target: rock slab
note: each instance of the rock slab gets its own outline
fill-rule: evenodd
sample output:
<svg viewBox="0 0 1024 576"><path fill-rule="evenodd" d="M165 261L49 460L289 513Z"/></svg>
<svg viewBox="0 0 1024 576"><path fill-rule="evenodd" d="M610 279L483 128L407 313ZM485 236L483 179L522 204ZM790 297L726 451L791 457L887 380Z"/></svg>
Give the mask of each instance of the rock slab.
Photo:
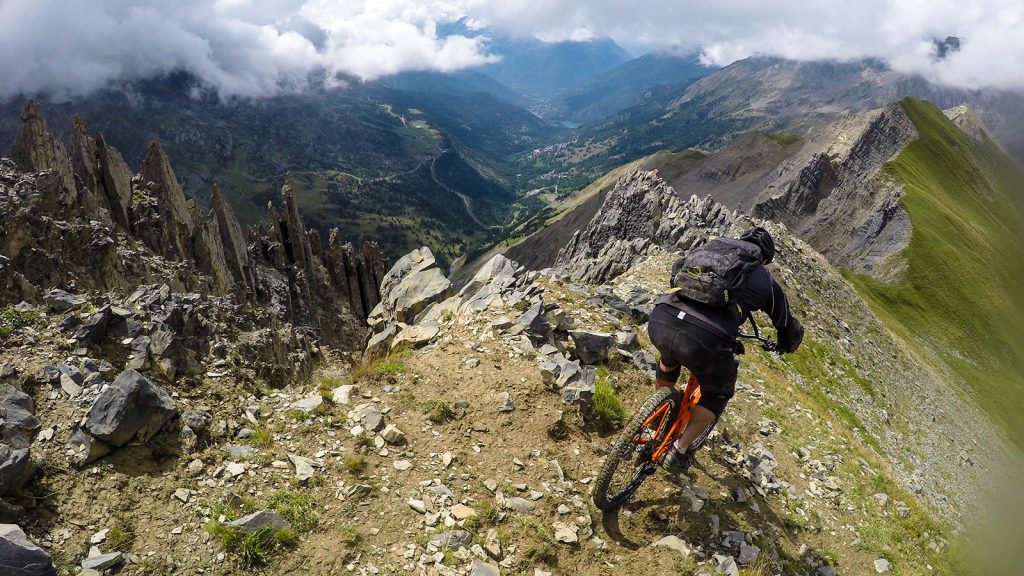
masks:
<svg viewBox="0 0 1024 576"><path fill-rule="evenodd" d="M91 406L84 427L90 434L112 446L121 447L136 436L142 443L149 440L176 414L177 406L173 399L161 388L153 383L137 371L130 369L119 374L112 384L103 390Z"/></svg>
<svg viewBox="0 0 1024 576"><path fill-rule="evenodd" d="M17 525L9 524L0 524L0 574L7 576L52 576L56 575L56 569L49 554L30 541L22 530Z"/></svg>

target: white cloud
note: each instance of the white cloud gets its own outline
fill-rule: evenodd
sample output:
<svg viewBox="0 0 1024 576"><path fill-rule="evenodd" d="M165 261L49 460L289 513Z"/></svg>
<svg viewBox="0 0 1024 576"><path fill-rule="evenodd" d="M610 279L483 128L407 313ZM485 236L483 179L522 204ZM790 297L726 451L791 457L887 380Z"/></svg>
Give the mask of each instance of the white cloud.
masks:
<svg viewBox="0 0 1024 576"><path fill-rule="evenodd" d="M706 63L722 65L755 54L801 59L879 57L899 71L920 73L931 80L960 87L1024 88L1024 3L1019 0L866 0L842 3L829 0L719 0L713 3L694 0L650 0L646 2L543 0L298 0L141 0L2 0L0 6L0 98L26 93L81 94L115 83L185 69L226 96L257 96L305 88L315 72L369 79L406 70L452 71L491 61L500 56L488 53L485 38L437 37L436 25L468 15L474 30L486 25L500 33L536 37L546 41L611 36L625 44L677 51L699 51ZM932 39L956 35L963 39L963 49L940 61L932 56Z"/></svg>

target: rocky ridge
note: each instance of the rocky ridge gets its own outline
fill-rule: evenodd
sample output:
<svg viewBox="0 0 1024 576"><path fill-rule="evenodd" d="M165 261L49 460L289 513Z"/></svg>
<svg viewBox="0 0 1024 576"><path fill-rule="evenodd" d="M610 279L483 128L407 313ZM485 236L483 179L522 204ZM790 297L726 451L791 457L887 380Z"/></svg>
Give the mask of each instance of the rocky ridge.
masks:
<svg viewBox="0 0 1024 576"><path fill-rule="evenodd" d="M891 276L900 272L889 260L909 244L911 233L910 218L899 202L904 190L884 172L884 165L895 158L919 134L899 102L881 109L845 117L817 132L802 144L800 150L777 167L777 176L759 195L752 212L762 218L782 222L839 266L878 276Z"/></svg>
<svg viewBox="0 0 1024 576"><path fill-rule="evenodd" d="M131 445L163 445L173 436L175 451L192 452L209 422L209 411L197 411L179 400L179 389L227 377L237 386L271 389L306 380L334 346L346 351L361 346L364 335L363 320L378 300L378 286L386 264L376 245L366 244L358 251L332 231L324 246L316 230L306 230L296 205L290 177L282 190L283 215L269 205L270 223L245 232L215 186L208 211L184 196L160 144L153 142L137 176L132 174L118 152L105 144L102 135L90 136L82 118L75 117L70 150L50 134L35 102L28 102L9 158L0 158L0 308L2 318L0 378L0 522L35 516L36 502L25 492L37 483L34 475L53 476L62 461L79 468ZM19 540L13 528L0 546ZM46 448L61 444L65 451L49 453ZM101 569L119 563L91 562Z"/></svg>
<svg viewBox="0 0 1024 576"><path fill-rule="evenodd" d="M307 231L298 212L290 177L282 189L283 215L269 205L270 224L244 232L218 188L212 190L209 211L202 209L194 199L186 199L159 142L152 142L138 174L134 177L118 152L105 144L102 135L90 136L83 119L75 117L70 153L48 130L36 102L28 101L22 114L22 125L3 171L4 228L0 237L0 250L11 262L13 278L8 278L4 301L39 301L41 295L29 286L65 286L82 291L128 289L146 282L167 283L174 291L197 291L217 295L235 294L239 299L285 306L296 320L314 321L314 311L337 302L333 309L348 308L357 319L364 319L377 300L377 287L385 267L383 256L372 243L357 251L332 232L324 248L316 231ZM281 283L270 275L285 279L288 293L281 293Z"/></svg>

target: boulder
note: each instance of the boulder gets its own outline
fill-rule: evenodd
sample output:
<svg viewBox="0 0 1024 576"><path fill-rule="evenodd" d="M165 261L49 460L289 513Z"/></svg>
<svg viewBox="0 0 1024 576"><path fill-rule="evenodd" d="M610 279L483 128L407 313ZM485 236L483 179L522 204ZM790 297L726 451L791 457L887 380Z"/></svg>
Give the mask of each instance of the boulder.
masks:
<svg viewBox="0 0 1024 576"><path fill-rule="evenodd" d="M439 333L439 329L437 325L429 324L418 324L404 327L393 340L391 344L391 349L396 350L404 348L419 348L425 346L435 338Z"/></svg>
<svg viewBox="0 0 1024 576"><path fill-rule="evenodd" d="M37 468L31 460L29 448L13 449L5 443L0 443L0 496L4 496L24 486L35 472Z"/></svg>
<svg viewBox="0 0 1024 576"><path fill-rule="evenodd" d="M431 304L445 300L453 294L453 288L451 282L444 276L440 269L431 268L410 275L405 278L389 292L383 296L388 308L392 310L396 320L400 322L413 322L416 316Z"/></svg>
<svg viewBox="0 0 1024 576"><path fill-rule="evenodd" d="M435 258L429 248L422 247L401 257L385 275L380 284L380 292L382 296L387 295L407 277L422 271L436 266Z"/></svg>
<svg viewBox="0 0 1024 576"><path fill-rule="evenodd" d="M29 540L25 534L17 525L9 524L0 524L0 574L7 576L56 576L56 569L49 554Z"/></svg>
<svg viewBox="0 0 1024 576"><path fill-rule="evenodd" d="M372 336L366 346L364 354L367 358L371 358L383 356L390 350L392 341L393 341L398 331L398 325L393 323L388 323L378 332Z"/></svg>
<svg viewBox="0 0 1024 576"><path fill-rule="evenodd" d="M562 392L564 401L571 404L579 404L585 413L589 411L593 401L593 397L596 390L596 372L593 366L585 366L581 369L580 376L566 385Z"/></svg>
<svg viewBox="0 0 1024 576"><path fill-rule="evenodd" d="M275 531L287 529L291 528L290 523L285 519L279 515L265 511L258 511L233 521L225 523L225 526L251 534L265 528Z"/></svg>
<svg viewBox="0 0 1024 576"><path fill-rule="evenodd" d="M42 425L34 415L34 403L30 396L11 384L0 384L0 435L2 439L16 449L29 447L35 434Z"/></svg>
<svg viewBox="0 0 1024 576"><path fill-rule="evenodd" d="M44 296L44 301L51 310L58 312L64 312L76 309L84 305L87 301L83 296L73 295L63 290L55 288L48 291Z"/></svg>
<svg viewBox="0 0 1024 576"><path fill-rule="evenodd" d="M112 450L110 446L93 437L83 429L76 425L73 429L70 437L69 444L73 453L71 457L72 461L78 465L83 466L101 458L106 455Z"/></svg>
<svg viewBox="0 0 1024 576"><path fill-rule="evenodd" d="M86 318L74 333L72 337L76 340L89 344L96 344L103 340L106 334L114 315L109 305L101 308Z"/></svg>
<svg viewBox="0 0 1024 576"><path fill-rule="evenodd" d="M120 447L135 437L144 442L150 440L176 413L177 406L173 399L163 390L137 371L129 369L119 374L112 384L103 390L93 403L86 417L84 427L93 436L115 447Z"/></svg>
<svg viewBox="0 0 1024 576"><path fill-rule="evenodd" d="M571 330L569 333L575 344L577 357L585 364L596 364L607 360L609 352L615 346L615 338L611 333L594 332L590 332L582 330Z"/></svg>

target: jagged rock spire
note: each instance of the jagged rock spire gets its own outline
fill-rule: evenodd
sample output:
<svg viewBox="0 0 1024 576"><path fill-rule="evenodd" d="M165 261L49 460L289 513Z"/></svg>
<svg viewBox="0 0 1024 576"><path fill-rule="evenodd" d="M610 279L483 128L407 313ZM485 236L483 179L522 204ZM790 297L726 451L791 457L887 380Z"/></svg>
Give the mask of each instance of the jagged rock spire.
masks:
<svg viewBox="0 0 1024 576"><path fill-rule="evenodd" d="M131 231L130 209L132 194L131 184L132 172L117 150L107 145L102 134L98 133L95 142L99 176L102 182L104 193L107 198L107 203L115 223L127 230Z"/></svg>
<svg viewBox="0 0 1024 576"><path fill-rule="evenodd" d="M255 293L255 281L246 243L241 227L231 207L224 199L218 186L214 185L211 192L210 201L211 216L216 222L219 230L225 261L234 280L242 286L244 292Z"/></svg>
<svg viewBox="0 0 1024 576"><path fill-rule="evenodd" d="M150 141L147 154L140 169L140 175L144 181L152 183L150 190L155 196L161 207L169 210L177 222L185 225L191 233L194 226L193 220L187 206L184 194L170 165L169 160L158 141Z"/></svg>
<svg viewBox="0 0 1024 576"><path fill-rule="evenodd" d="M58 203L65 206L73 204L76 199L74 177L71 162L63 144L49 133L38 102L30 100L25 103L21 116L22 125L16 135L10 155L21 170L28 172L53 171L55 180Z"/></svg>
<svg viewBox="0 0 1024 576"><path fill-rule="evenodd" d="M284 239L286 250L291 250L291 257L297 266L308 274L312 274L312 266L313 258L308 236L294 197L294 179L289 173L281 192L284 209Z"/></svg>

